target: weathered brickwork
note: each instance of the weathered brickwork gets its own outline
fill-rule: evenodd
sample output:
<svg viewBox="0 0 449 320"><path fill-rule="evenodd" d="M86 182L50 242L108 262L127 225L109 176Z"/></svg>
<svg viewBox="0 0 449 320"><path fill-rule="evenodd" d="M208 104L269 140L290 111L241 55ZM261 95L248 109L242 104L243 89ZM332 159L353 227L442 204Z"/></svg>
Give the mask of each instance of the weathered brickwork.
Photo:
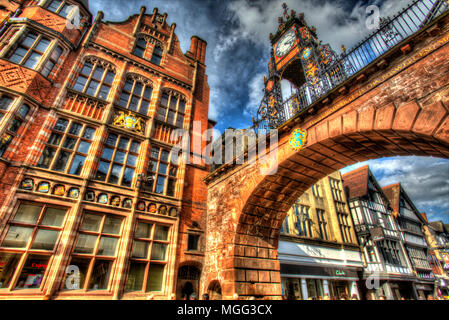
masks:
<svg viewBox="0 0 449 320"><path fill-rule="evenodd" d="M413 40L413 50L405 55L398 55L386 61L389 66L364 77L365 81L339 90L346 93L334 98L300 119L293 119L280 128L279 143L276 149L278 158L273 160L271 165L278 168L275 174L265 176L260 173L261 164L246 164L229 168L223 167L208 176L208 221L206 258L202 281L204 291L212 281L220 280L223 297L231 299L235 292L244 298L255 295L271 299L280 299L281 293L277 248L280 228L288 210L304 191L322 178L337 170L358 162L389 156L414 155L449 158L449 106L448 102L449 68L449 20L447 16L440 23L440 33L431 36L424 32ZM299 152L295 152L288 142L291 134L296 128L306 129L308 136L307 145Z"/></svg>

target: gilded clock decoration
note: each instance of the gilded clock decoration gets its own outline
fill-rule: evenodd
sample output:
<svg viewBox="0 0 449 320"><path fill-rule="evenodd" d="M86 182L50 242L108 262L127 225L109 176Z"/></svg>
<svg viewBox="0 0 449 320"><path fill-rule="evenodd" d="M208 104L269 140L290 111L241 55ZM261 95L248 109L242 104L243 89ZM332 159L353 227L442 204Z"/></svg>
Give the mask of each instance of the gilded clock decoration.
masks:
<svg viewBox="0 0 449 320"><path fill-rule="evenodd" d="M292 134L290 139L289 142L291 146L295 151L299 151L304 147L307 142L307 131L302 129L296 129Z"/></svg>

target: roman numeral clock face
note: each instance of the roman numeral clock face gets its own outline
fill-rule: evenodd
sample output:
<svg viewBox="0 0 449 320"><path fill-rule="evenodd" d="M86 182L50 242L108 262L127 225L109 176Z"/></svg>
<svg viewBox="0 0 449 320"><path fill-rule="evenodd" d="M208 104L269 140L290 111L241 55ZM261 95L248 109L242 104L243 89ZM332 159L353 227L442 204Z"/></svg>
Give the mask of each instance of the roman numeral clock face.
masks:
<svg viewBox="0 0 449 320"><path fill-rule="evenodd" d="M276 45L275 50L276 55L280 58L281 57L285 56L292 48L296 41L296 36L295 31L292 29L282 37Z"/></svg>

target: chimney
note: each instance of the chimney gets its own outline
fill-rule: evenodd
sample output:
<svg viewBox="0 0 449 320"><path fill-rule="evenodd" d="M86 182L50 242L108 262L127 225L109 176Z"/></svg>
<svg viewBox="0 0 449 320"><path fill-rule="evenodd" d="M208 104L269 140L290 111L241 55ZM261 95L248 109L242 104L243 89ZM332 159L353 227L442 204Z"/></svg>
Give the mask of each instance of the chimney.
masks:
<svg viewBox="0 0 449 320"><path fill-rule="evenodd" d="M191 41L190 51L193 55L194 59L202 63L203 64L205 64L205 59L207 42L203 40L197 36L192 36Z"/></svg>

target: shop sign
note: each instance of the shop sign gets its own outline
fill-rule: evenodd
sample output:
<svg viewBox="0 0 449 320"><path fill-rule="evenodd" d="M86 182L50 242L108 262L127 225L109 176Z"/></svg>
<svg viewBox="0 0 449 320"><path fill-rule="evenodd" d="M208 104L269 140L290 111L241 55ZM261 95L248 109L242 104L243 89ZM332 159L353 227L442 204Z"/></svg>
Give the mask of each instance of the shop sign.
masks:
<svg viewBox="0 0 449 320"><path fill-rule="evenodd" d="M342 270L337 269L335 272L336 276L345 276L346 275L344 271Z"/></svg>

